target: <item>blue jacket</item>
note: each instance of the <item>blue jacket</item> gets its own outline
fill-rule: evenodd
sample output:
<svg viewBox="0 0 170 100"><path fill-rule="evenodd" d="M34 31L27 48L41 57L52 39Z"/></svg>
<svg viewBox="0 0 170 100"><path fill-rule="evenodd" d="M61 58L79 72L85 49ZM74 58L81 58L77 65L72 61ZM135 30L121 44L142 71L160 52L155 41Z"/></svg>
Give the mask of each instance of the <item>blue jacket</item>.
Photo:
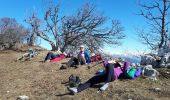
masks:
<svg viewBox="0 0 170 100"><path fill-rule="evenodd" d="M90 54L89 54L88 50L85 50L84 53L87 65L88 64L90 64L91 60ZM80 53L81 53L81 52L80 51Z"/></svg>

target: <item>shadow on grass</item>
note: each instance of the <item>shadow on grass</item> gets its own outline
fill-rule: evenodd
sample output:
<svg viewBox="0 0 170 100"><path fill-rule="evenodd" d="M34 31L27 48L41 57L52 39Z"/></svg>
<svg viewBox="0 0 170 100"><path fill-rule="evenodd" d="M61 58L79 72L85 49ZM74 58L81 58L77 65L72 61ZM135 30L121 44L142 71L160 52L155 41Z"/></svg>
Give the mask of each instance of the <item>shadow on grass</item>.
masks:
<svg viewBox="0 0 170 100"><path fill-rule="evenodd" d="M54 96L59 96L60 97L68 95L74 95L70 92L66 92L66 93L61 94L57 94Z"/></svg>

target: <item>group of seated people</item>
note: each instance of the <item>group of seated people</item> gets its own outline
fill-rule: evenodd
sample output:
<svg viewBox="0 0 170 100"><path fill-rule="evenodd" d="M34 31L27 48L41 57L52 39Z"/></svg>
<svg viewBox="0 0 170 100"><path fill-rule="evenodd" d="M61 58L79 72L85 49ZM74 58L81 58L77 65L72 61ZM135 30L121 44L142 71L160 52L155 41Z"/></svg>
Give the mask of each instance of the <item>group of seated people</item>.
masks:
<svg viewBox="0 0 170 100"><path fill-rule="evenodd" d="M95 85L96 84L104 82L104 85L98 89L100 90L104 90L104 88L108 87L109 82L111 82L120 78L128 78L132 79L132 77L129 77L127 74L129 66L130 68L130 63L119 59L120 60L103 60L103 65L105 69L105 71L101 74L95 75L95 76L91 78L87 81L82 84L78 85L78 87L68 88L69 91L74 94L82 91L86 89ZM84 46L80 46L80 51L77 56L72 56L70 60L64 65L62 66L66 68L68 67L71 67L77 65L90 64L90 56L88 52L86 52ZM54 59L60 55L54 55L53 53L49 52L46 57L44 61L46 62L50 60ZM136 69L135 71L138 69L136 68L134 69ZM63 54L63 55L67 56L64 54ZM130 72L132 73L132 71ZM134 76L136 75L132 75Z"/></svg>
<svg viewBox="0 0 170 100"><path fill-rule="evenodd" d="M64 65L63 64L61 68L66 69L68 67L74 67L72 66L78 67L76 65L80 66L78 65L90 64L91 61L90 56L90 55L86 49L85 51L85 48L82 44L80 47L80 53L79 51L78 55L73 55L69 61ZM63 56L67 57L67 54L66 53L56 54L55 54L51 52L49 52L45 58L44 62L50 62L50 60L52 60L61 56L61 55L65 55Z"/></svg>

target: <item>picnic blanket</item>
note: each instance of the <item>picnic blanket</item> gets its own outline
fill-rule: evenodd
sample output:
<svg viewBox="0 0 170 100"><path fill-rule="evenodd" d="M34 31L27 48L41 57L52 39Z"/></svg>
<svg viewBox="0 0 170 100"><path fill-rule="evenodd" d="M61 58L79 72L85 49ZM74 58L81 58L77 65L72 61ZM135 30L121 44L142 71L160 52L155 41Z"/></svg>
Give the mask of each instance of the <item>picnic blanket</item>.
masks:
<svg viewBox="0 0 170 100"><path fill-rule="evenodd" d="M55 62L65 59L65 56L64 55L60 55L60 56L55 58L55 59L50 60L50 62Z"/></svg>

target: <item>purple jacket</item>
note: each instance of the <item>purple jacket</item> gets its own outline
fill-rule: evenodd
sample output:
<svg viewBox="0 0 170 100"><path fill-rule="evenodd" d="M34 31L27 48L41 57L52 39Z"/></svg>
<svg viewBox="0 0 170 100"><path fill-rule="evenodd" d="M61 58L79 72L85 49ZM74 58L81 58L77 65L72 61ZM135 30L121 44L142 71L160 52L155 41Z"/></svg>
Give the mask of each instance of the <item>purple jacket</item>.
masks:
<svg viewBox="0 0 170 100"><path fill-rule="evenodd" d="M124 62L123 68L121 70L121 68L116 66L115 68L114 66L114 74L115 80L119 78L119 76L123 73L129 68L130 64L129 62ZM116 65L117 65L117 64L116 63Z"/></svg>

